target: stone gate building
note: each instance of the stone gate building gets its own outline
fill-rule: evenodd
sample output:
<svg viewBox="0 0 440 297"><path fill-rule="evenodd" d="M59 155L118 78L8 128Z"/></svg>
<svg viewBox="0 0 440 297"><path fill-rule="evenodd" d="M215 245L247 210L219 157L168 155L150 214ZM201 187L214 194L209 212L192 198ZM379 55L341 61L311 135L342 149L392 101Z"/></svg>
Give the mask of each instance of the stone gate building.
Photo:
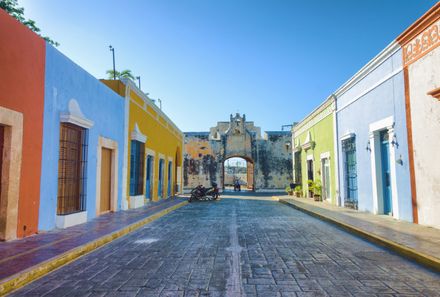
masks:
<svg viewBox="0 0 440 297"><path fill-rule="evenodd" d="M255 126L253 122L246 120L246 116L238 114L230 116L230 121L218 122L216 126L211 128L209 132L190 132L184 133L184 189L190 189L200 184L208 187L214 181L223 189L225 175L224 164L229 158L240 157L247 161L247 184L249 188L258 189L266 188L279 189L284 189L292 180L291 131L266 131L262 139L261 134L261 128Z"/></svg>

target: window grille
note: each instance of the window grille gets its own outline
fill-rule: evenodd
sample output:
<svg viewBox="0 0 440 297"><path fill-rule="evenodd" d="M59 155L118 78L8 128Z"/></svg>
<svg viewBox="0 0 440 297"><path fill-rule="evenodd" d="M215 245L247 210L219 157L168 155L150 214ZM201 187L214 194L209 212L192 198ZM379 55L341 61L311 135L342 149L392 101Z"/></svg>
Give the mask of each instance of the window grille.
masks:
<svg viewBox="0 0 440 297"><path fill-rule="evenodd" d="M344 206L351 208L358 209L358 195L357 174L356 149L355 136L350 138L342 141L342 149L344 156L344 162L345 184L345 189Z"/></svg>
<svg viewBox="0 0 440 297"><path fill-rule="evenodd" d="M57 215L64 215L84 211L85 207L87 183L87 162L88 140L88 130L72 124L66 123L60 124L60 140L58 170L58 184Z"/></svg>
<svg viewBox="0 0 440 297"><path fill-rule="evenodd" d="M295 169L294 167L295 175L295 182L296 184L300 184L302 183L302 179L301 162L301 152L295 152L294 156L295 160L294 159L295 165Z"/></svg>
<svg viewBox="0 0 440 297"><path fill-rule="evenodd" d="M144 144L141 142L132 139L131 144L130 169L130 196L142 195L143 187L144 160Z"/></svg>

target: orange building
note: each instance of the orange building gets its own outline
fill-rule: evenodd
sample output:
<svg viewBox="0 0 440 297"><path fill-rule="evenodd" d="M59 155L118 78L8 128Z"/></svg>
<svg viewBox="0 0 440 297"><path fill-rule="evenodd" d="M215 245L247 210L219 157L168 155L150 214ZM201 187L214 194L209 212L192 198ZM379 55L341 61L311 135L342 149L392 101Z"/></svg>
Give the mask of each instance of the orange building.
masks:
<svg viewBox="0 0 440 297"><path fill-rule="evenodd" d="M30 235L37 232L40 188L43 120L45 52L45 41L6 13L0 9L0 63L1 67L0 76L0 153L0 240L7 240Z"/></svg>

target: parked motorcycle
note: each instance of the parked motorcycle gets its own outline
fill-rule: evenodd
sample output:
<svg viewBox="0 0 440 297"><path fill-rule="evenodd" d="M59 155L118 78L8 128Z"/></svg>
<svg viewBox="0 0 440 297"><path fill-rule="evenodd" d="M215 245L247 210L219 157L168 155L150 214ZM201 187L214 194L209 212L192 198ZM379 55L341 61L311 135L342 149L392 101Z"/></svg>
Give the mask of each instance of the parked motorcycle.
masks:
<svg viewBox="0 0 440 297"><path fill-rule="evenodd" d="M197 186L196 188L192 189L190 197L187 202L191 202L194 200L204 201L207 200L217 200L219 196L219 189L216 183L212 183L212 187L206 188L202 185Z"/></svg>

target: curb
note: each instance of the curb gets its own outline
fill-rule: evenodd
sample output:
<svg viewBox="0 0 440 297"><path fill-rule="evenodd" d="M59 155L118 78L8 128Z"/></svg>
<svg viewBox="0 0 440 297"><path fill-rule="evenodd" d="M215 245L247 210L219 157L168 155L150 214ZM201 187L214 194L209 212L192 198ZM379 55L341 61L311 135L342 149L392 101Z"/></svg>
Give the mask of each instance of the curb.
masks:
<svg viewBox="0 0 440 297"><path fill-rule="evenodd" d="M75 248L62 254L32 267L0 281L0 296L3 296L24 286L31 282L36 280L58 268L67 264L105 245L118 238L128 234L153 221L175 210L188 204L187 200L177 204L163 210L148 217L107 235L105 235L91 242Z"/></svg>
<svg viewBox="0 0 440 297"><path fill-rule="evenodd" d="M350 233L354 234L375 244L393 251L402 256L418 263L437 272L440 272L440 259L434 257L420 252L414 249L397 243L374 234L345 223L338 220L320 214L311 210L302 207L296 204L290 203L286 200L280 199L279 202L310 215L318 218L322 220L333 224L337 226Z"/></svg>

